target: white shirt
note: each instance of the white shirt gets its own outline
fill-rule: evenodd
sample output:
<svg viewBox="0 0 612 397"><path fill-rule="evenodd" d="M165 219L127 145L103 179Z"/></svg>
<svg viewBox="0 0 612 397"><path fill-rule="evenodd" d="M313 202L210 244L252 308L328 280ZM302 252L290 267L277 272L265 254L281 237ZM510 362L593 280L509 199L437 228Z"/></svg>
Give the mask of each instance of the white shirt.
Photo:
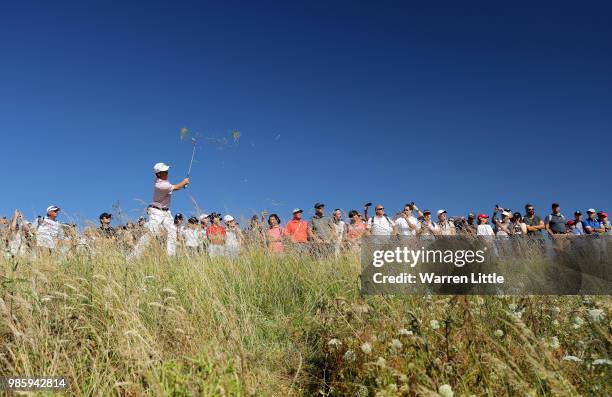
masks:
<svg viewBox="0 0 612 397"><path fill-rule="evenodd" d="M456 234L454 222L446 221L444 224L440 223L435 224L434 228L435 228L437 232L441 235L454 235Z"/></svg>
<svg viewBox="0 0 612 397"><path fill-rule="evenodd" d="M199 230L186 227L181 230L181 231L183 238L184 236L185 242L185 246L195 248L199 247L200 243L200 234Z"/></svg>
<svg viewBox="0 0 612 397"><path fill-rule="evenodd" d="M493 230L490 224L479 224L477 228L477 235L487 236L491 236L491 238L495 235Z"/></svg>
<svg viewBox="0 0 612 397"><path fill-rule="evenodd" d="M398 227L399 234L403 236L415 236L417 231L420 227L418 221L415 217L411 215L407 219L401 215L395 222Z"/></svg>
<svg viewBox="0 0 612 397"><path fill-rule="evenodd" d="M368 220L367 228L371 230L372 235L377 235L388 236L392 234L394 225L396 223L384 216L374 216Z"/></svg>
<svg viewBox="0 0 612 397"><path fill-rule="evenodd" d="M335 221L334 224L337 240L338 242L342 241L344 235L345 227L346 226L344 221L341 220L336 223Z"/></svg>
<svg viewBox="0 0 612 397"><path fill-rule="evenodd" d="M37 229L37 237L36 235L37 246L51 249L55 249L57 241L64 238L64 232L61 223L59 222L45 217L42 222Z"/></svg>

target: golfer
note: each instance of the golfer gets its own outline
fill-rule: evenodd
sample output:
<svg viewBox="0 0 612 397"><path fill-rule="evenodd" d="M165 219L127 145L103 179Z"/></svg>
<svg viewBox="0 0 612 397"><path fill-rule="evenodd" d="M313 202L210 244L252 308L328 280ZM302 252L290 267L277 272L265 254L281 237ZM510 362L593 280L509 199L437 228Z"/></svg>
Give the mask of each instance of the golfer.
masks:
<svg viewBox="0 0 612 397"><path fill-rule="evenodd" d="M173 192L181 189L189 184L189 178L184 179L179 183L173 186L168 180L168 171L170 166L164 163L156 163L153 168L156 178L154 186L153 199L147 210L149 216L149 220L145 225L148 231L140 239L136 246L132 255L133 258L139 258L150 241L153 235L159 235L163 228L167 233L167 254L171 256L175 255L176 251L177 233L176 227L170 209L171 196Z"/></svg>

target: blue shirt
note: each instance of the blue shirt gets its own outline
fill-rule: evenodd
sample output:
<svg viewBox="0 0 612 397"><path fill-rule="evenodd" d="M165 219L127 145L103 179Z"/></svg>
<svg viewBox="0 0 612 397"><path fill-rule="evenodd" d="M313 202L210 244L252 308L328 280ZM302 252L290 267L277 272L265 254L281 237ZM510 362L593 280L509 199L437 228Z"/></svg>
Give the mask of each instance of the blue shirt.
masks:
<svg viewBox="0 0 612 397"><path fill-rule="evenodd" d="M585 234L581 230L577 228L573 228L572 230L571 228L571 233L574 235L581 235Z"/></svg>
<svg viewBox="0 0 612 397"><path fill-rule="evenodd" d="M601 227L601 223L599 220L595 219L587 218L587 219L583 221L583 225L586 229L586 227L591 227L594 229L598 229Z"/></svg>

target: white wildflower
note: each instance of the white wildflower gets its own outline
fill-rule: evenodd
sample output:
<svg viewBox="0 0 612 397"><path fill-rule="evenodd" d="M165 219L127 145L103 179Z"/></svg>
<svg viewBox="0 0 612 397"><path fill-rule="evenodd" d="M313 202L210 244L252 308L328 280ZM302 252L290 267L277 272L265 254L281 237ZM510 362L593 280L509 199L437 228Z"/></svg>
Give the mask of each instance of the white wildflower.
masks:
<svg viewBox="0 0 612 397"><path fill-rule="evenodd" d="M328 346L336 348L342 345L342 343L339 339L335 338L334 338L330 340L329 339Z"/></svg>
<svg viewBox="0 0 612 397"><path fill-rule="evenodd" d="M343 356L344 360L349 362L354 361L355 357L355 353L351 350L347 350Z"/></svg>
<svg viewBox="0 0 612 397"><path fill-rule="evenodd" d="M444 384L439 387L438 392L442 397L453 397L454 394L452 389L450 385L446 384Z"/></svg>
<svg viewBox="0 0 612 397"><path fill-rule="evenodd" d="M372 350L372 347L370 343L368 342L364 342L360 347L363 353L366 354L370 354Z"/></svg>
<svg viewBox="0 0 612 397"><path fill-rule="evenodd" d="M391 348L395 350L401 350L403 346L402 342L400 340L396 339L392 339L391 343L390 344Z"/></svg>
<svg viewBox="0 0 612 397"><path fill-rule="evenodd" d="M508 305L509 309L514 312L517 308L518 307L517 304L512 303Z"/></svg>
<svg viewBox="0 0 612 397"><path fill-rule="evenodd" d="M583 361L579 358L575 356L569 355L567 355L563 357L563 360L566 361L580 362Z"/></svg>
<svg viewBox="0 0 612 397"><path fill-rule="evenodd" d="M612 365L612 360L606 359L597 359L592 362L593 365Z"/></svg>
<svg viewBox="0 0 612 397"><path fill-rule="evenodd" d="M571 326L575 329L576 329L580 328L584 323L584 321L581 316L576 316L573 320L573 325Z"/></svg>
<svg viewBox="0 0 612 397"><path fill-rule="evenodd" d="M404 336L408 336L413 335L413 331L403 328L399 330L399 335Z"/></svg>
<svg viewBox="0 0 612 397"><path fill-rule="evenodd" d="M593 322L599 322L604 316L604 311L601 309L592 309L588 311L588 313Z"/></svg>
<svg viewBox="0 0 612 397"><path fill-rule="evenodd" d="M556 306L551 309L551 310L554 316L558 316L560 314L561 310L559 307Z"/></svg>
<svg viewBox="0 0 612 397"><path fill-rule="evenodd" d="M549 347L554 350L560 347L560 344L558 338L555 336L554 336L550 338Z"/></svg>
<svg viewBox="0 0 612 397"><path fill-rule="evenodd" d="M376 363L377 366L383 368L386 366L386 361L383 357L379 357Z"/></svg>
<svg viewBox="0 0 612 397"><path fill-rule="evenodd" d="M557 321L556 319L552 321L552 325L556 328L558 328L560 324L558 320Z"/></svg>
<svg viewBox="0 0 612 397"><path fill-rule="evenodd" d="M436 330L440 328L440 325L438 321L436 320L431 320L429 324L432 329Z"/></svg>
<svg viewBox="0 0 612 397"><path fill-rule="evenodd" d="M499 338L503 337L504 333L503 330L499 329L498 329L494 332L494 336L498 337Z"/></svg>

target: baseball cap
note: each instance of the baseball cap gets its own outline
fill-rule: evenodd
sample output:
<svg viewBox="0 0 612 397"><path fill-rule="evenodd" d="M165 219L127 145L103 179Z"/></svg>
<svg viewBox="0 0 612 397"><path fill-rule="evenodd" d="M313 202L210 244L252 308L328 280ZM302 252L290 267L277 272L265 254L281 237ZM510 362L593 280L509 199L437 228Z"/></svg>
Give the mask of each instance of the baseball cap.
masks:
<svg viewBox="0 0 612 397"><path fill-rule="evenodd" d="M475 218L475 214L471 212L469 213L468 214L468 218Z"/></svg>
<svg viewBox="0 0 612 397"><path fill-rule="evenodd" d="M104 218L112 218L112 214L106 213L108 212L102 212L104 213L100 214L99 218L100 220Z"/></svg>
<svg viewBox="0 0 612 397"><path fill-rule="evenodd" d="M199 220L202 221L208 218L209 216L208 214L204 213L203 213L199 216Z"/></svg>
<svg viewBox="0 0 612 397"><path fill-rule="evenodd" d="M574 215L582 215L581 211L578 210L574 212Z"/></svg>
<svg viewBox="0 0 612 397"><path fill-rule="evenodd" d="M568 225L573 225L575 224L575 220L571 219L572 220L569 220L565 223Z"/></svg>
<svg viewBox="0 0 612 397"><path fill-rule="evenodd" d="M170 166L162 162L158 163L156 163L153 168L154 169L154 173L157 173L167 171L170 167Z"/></svg>
<svg viewBox="0 0 612 397"><path fill-rule="evenodd" d="M482 213L478 215L478 219L482 219L489 218L489 216L485 214Z"/></svg>
<svg viewBox="0 0 612 397"><path fill-rule="evenodd" d="M596 213L597 211L595 209L591 208L587 210L587 213Z"/></svg>
<svg viewBox="0 0 612 397"><path fill-rule="evenodd" d="M507 211L503 211L502 214L504 216L511 217L514 215L511 212Z"/></svg>
<svg viewBox="0 0 612 397"><path fill-rule="evenodd" d="M227 223L234 220L234 217L228 214L223 217L223 221L226 223Z"/></svg>
<svg viewBox="0 0 612 397"><path fill-rule="evenodd" d="M299 208L295 208L292 212L292 214L297 214L295 213L303 212L303 210Z"/></svg>
<svg viewBox="0 0 612 397"><path fill-rule="evenodd" d="M598 214L602 217L608 217L608 214L605 212L601 212Z"/></svg>
<svg viewBox="0 0 612 397"><path fill-rule="evenodd" d="M443 213L447 213L447 211L443 209L441 209L437 211L437 214L438 216Z"/></svg>
<svg viewBox="0 0 612 397"><path fill-rule="evenodd" d="M174 218L175 220L178 219L182 219L180 220L184 219L184 217L182 213L177 213Z"/></svg>
<svg viewBox="0 0 612 397"><path fill-rule="evenodd" d="M423 214L431 214L431 211L427 209L426 208L423 212Z"/></svg>
<svg viewBox="0 0 612 397"><path fill-rule="evenodd" d="M59 211L60 209L60 208L54 205L50 205L52 206L47 207L47 213L53 211Z"/></svg>
<svg viewBox="0 0 612 397"><path fill-rule="evenodd" d="M197 224L199 219L194 216L193 216L188 219L188 223L193 224Z"/></svg>
<svg viewBox="0 0 612 397"><path fill-rule="evenodd" d="M323 203L317 202L316 204L315 202L314 208L317 209L325 206L325 204Z"/></svg>

